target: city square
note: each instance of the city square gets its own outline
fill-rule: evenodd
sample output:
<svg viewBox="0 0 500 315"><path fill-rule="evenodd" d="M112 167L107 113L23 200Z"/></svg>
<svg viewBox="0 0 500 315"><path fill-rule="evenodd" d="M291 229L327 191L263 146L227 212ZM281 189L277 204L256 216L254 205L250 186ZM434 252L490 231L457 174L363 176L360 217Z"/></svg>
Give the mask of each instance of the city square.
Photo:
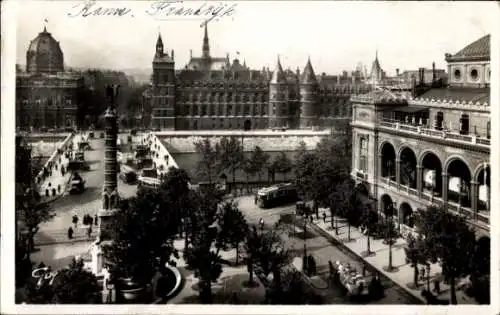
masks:
<svg viewBox="0 0 500 315"><path fill-rule="evenodd" d="M490 305L490 247L492 199L490 153L492 142L490 102L490 31L476 32L444 47L430 41L438 55L426 54L426 65L416 61L399 65L375 48L370 54L369 67L358 61L351 71L327 72L325 57L279 54L261 66L252 65L239 53L222 55L218 40L224 42L213 21L196 26L196 42L201 42L201 55L174 53L174 37L163 29L148 36L149 67L142 71L66 64L67 56L76 53L57 40L62 26L46 23L23 47L26 64L16 64L16 140L15 157L16 271L15 300L17 304L96 304L365 305ZM291 59L300 63L293 71Z"/></svg>

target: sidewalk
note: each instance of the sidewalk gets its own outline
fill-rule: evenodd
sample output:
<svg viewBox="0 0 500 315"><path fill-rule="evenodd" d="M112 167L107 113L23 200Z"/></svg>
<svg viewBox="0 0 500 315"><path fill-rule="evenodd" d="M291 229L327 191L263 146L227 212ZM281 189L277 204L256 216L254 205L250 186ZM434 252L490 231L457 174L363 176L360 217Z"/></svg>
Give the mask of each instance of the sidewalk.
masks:
<svg viewBox="0 0 500 315"><path fill-rule="evenodd" d="M53 161L52 167L48 171L53 173L44 179L39 185L39 193L43 200L50 200L62 196L66 192L69 181L71 177L71 172L68 172L68 166L70 159L66 157L67 150L57 156ZM78 142L81 137L76 135L71 141L70 147L76 147L76 143ZM65 172L64 177L61 173L61 166L65 167ZM44 165L44 167L48 167L48 165Z"/></svg>
<svg viewBox="0 0 500 315"><path fill-rule="evenodd" d="M344 218L337 218L338 222L338 235L336 235L335 230L331 228L331 217L329 215L325 224L321 217L319 220L314 217L313 226L316 226L318 231L326 237L331 238L335 240L350 251L360 257L381 273L389 278L412 295L422 300L421 291L426 288L426 281L419 281L419 288L413 289L408 287L408 284L413 284L414 270L405 260L406 256L404 249L406 243L404 239L398 238L392 248L392 265L397 268L395 272L386 272L384 269L388 264L389 247L383 243L383 239L376 239L370 238L370 248L374 255L367 257L362 257L361 253L367 249L367 238L356 227L351 227L350 235L351 241L347 243L347 238L348 228ZM460 289L460 282L457 278L457 288L456 292L458 304L477 304L473 298L469 297ZM433 288L433 279L441 274L441 268L439 264L432 264L430 269L431 279L431 291ZM441 281L440 286L441 292L438 297L441 299L450 299L449 286L445 284ZM324 212L329 214L329 210L320 208L320 214Z"/></svg>
<svg viewBox="0 0 500 315"><path fill-rule="evenodd" d="M41 230L36 233L34 239L36 246L52 245L59 244L70 244L78 242L85 242L94 241L97 235L99 227L95 225L92 226L92 231L90 239L88 236L88 225L78 224L77 229L72 225L74 233L72 239L68 239L68 234L67 228L48 230Z"/></svg>

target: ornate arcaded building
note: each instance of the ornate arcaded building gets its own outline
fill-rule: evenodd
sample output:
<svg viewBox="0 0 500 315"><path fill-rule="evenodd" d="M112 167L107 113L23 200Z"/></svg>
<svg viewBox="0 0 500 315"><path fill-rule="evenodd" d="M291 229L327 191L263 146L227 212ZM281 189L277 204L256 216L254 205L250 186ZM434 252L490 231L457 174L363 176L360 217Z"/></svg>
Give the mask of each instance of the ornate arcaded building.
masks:
<svg viewBox="0 0 500 315"><path fill-rule="evenodd" d="M273 72L268 68L253 70L236 58L231 62L228 55L224 57L211 57L208 32L205 26L201 57L192 57L183 70L175 70L174 50L166 51L160 34L157 40L156 51L152 64L153 72L151 86L143 95L144 110L146 118L143 124L156 130L167 129L185 130L208 129L261 129L286 127L293 128L334 127L338 120L348 122L351 116L349 97L354 93L367 93L370 89L370 85L364 83L360 74L337 76L316 76L309 59L303 71L284 70L278 56Z"/></svg>
<svg viewBox="0 0 500 315"><path fill-rule="evenodd" d="M352 122L353 134L352 175L359 184L360 191L366 198L366 203L370 204L382 214L395 216L402 230L410 232L414 224L413 212L432 204L442 206L452 212L466 217L479 234L488 234L490 226L490 78L490 36L486 35L453 55L447 53L445 57L448 65L448 83L444 85L434 80L431 84L425 84L424 71L420 71L418 79L410 96L383 89L378 89L364 95L352 96L353 110Z"/></svg>
<svg viewBox="0 0 500 315"><path fill-rule="evenodd" d="M38 36L30 42L26 55L26 71L17 71L16 76L16 127L24 130L69 127L75 127L77 121L76 117L79 106L79 97L84 85L83 76L64 71L64 57L58 41L57 42L45 28Z"/></svg>

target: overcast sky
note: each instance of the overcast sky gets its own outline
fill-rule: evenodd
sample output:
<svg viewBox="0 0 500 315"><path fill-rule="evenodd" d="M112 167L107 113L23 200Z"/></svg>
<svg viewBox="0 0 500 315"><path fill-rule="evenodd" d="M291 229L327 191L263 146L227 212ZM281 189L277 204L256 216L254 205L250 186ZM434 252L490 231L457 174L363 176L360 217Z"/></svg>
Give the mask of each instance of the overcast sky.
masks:
<svg viewBox="0 0 500 315"><path fill-rule="evenodd" d="M238 52L251 68L274 67L276 56L280 54L283 67L295 69L298 65L302 70L309 55L316 72L337 73L343 70L353 70L360 61L370 69L377 48L381 67L390 75L397 69L416 69L422 66L430 68L434 60L438 68L445 68L444 54L456 52L471 42L492 31L492 25L499 6L493 2L474 3L470 2L377 2L275 1L203 2L193 1L164 5L163 11L159 11L156 1L95 1L89 12L101 7L110 8L126 8L131 11L122 16L83 16L79 13L87 1L18 1L17 46L17 63L25 64L26 50L31 40L47 25L47 29L60 43L67 65L75 67L98 67L115 69L132 68L150 69L159 29L167 50L175 49L176 68L184 67L189 58L191 48L195 57L201 54L203 30L200 26L201 18L182 19L166 15L168 7L197 9L205 3L204 10L210 5L224 8L218 14L235 6L227 15L211 21L208 26L212 56L224 56L229 52L232 59Z"/></svg>

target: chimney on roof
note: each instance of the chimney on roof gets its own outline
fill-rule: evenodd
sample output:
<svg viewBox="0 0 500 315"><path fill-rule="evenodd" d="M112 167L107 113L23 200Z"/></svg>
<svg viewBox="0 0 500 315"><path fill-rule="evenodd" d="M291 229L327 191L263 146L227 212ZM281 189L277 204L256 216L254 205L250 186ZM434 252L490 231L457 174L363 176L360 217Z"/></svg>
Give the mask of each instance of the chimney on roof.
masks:
<svg viewBox="0 0 500 315"><path fill-rule="evenodd" d="M192 59L192 49L190 49L190 59Z"/></svg>
<svg viewBox="0 0 500 315"><path fill-rule="evenodd" d="M411 77L412 89L412 94L414 98L416 95L416 78L413 74Z"/></svg>
<svg viewBox="0 0 500 315"><path fill-rule="evenodd" d="M432 84L435 84L436 80L436 75L435 62L433 62L432 65Z"/></svg>
<svg viewBox="0 0 500 315"><path fill-rule="evenodd" d="M396 69L396 76L400 77L399 76L399 70L401 69L397 68Z"/></svg>
<svg viewBox="0 0 500 315"><path fill-rule="evenodd" d="M419 85L424 85L424 70L425 72L424 68L419 68Z"/></svg>
<svg viewBox="0 0 500 315"><path fill-rule="evenodd" d="M172 48L171 53L171 57L173 61L174 58L174 51Z"/></svg>

